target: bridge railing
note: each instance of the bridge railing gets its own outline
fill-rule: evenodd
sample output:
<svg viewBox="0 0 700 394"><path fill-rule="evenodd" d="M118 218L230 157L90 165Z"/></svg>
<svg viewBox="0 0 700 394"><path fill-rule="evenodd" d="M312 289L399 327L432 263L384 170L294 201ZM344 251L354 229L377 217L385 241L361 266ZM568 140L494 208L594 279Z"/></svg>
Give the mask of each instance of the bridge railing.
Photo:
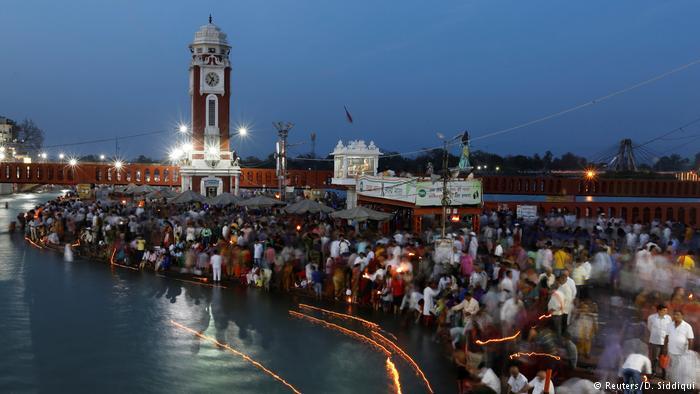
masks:
<svg viewBox="0 0 700 394"><path fill-rule="evenodd" d="M118 169L107 163L80 163L74 166L66 163L37 163L3 162L0 165L0 183L35 184L59 184L72 185L84 183L97 184L146 184L156 186L179 186L181 182L179 167L167 165L144 163L129 163ZM297 187L305 187L320 188L329 186L333 171L320 171L288 170L288 183ZM274 169L256 168L242 168L241 180L241 187L268 187L273 188L277 186L277 180Z"/></svg>
<svg viewBox="0 0 700 394"><path fill-rule="evenodd" d="M553 195L613 196L648 197L677 197L700 198L700 182L696 181L668 179L607 179L603 178L590 180L584 179L535 176L497 176L489 175L482 178L484 193L495 194Z"/></svg>

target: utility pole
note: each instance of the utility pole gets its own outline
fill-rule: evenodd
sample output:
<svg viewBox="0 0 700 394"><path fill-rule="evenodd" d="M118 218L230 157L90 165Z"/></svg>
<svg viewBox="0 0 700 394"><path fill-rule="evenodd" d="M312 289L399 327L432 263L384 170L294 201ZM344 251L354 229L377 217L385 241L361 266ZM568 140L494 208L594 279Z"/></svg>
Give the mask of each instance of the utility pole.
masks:
<svg viewBox="0 0 700 394"><path fill-rule="evenodd" d="M451 201L449 197L448 182L450 175L448 164L448 160L449 156L447 146L448 148L448 141L443 139L443 154L442 173L443 183L442 198L441 202L442 206L442 226L441 235L442 239L446 239L446 231L447 211Z"/></svg>
<svg viewBox="0 0 700 394"><path fill-rule="evenodd" d="M278 135L278 140L276 146L276 165L278 181L278 190L281 200L285 200L286 189L287 167L287 139L289 131L293 128L294 124L290 122L273 122L273 126L277 129Z"/></svg>

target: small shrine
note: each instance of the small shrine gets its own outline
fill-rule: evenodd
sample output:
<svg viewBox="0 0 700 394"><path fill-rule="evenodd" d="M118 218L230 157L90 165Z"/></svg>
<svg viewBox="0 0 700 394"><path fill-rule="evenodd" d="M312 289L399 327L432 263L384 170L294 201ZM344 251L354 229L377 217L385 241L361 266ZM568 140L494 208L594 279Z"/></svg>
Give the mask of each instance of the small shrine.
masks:
<svg viewBox="0 0 700 394"><path fill-rule="evenodd" d="M349 141L346 146L341 140L339 140L332 153L334 160L334 168L332 184L345 186L347 189L347 208L353 208L356 204L357 198L355 187L357 178L364 175L373 176L377 174L378 162L378 158L381 153L379 149L371 140L368 146L364 140L359 140Z"/></svg>

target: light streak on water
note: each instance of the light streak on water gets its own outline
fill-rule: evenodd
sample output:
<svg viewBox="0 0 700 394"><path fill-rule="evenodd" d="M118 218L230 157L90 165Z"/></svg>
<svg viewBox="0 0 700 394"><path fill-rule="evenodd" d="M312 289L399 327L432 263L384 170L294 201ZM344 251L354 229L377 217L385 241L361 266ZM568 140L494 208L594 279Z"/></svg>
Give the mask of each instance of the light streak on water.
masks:
<svg viewBox="0 0 700 394"><path fill-rule="evenodd" d="M524 356L531 357L535 356L536 357L538 356L543 357L547 357L551 358L555 360L561 360L561 357L551 354L547 353L527 352L519 352L517 353L511 354L509 357L511 360L520 357Z"/></svg>
<svg viewBox="0 0 700 394"><path fill-rule="evenodd" d="M495 343L509 341L516 339L520 334L520 331L517 331L514 335L507 337L499 338L495 338L484 341L480 340L476 340L475 343L479 345L485 345L491 343Z"/></svg>
<svg viewBox="0 0 700 394"><path fill-rule="evenodd" d="M387 356L391 356L391 352L385 347L376 341L362 334L330 322L297 312L289 310L290 315L325 327L337 331L374 347L383 353Z"/></svg>
<svg viewBox="0 0 700 394"><path fill-rule="evenodd" d="M220 342L216 339L205 335L193 329L183 325L173 320L170 321L173 325L198 337L209 341L220 347L229 351L230 352L239 356L259 369L288 387L288 388L295 393L300 394L302 393L296 388L281 377L273 372L257 361L256 361L249 356L237 350L226 344Z"/></svg>
<svg viewBox="0 0 700 394"><path fill-rule="evenodd" d="M43 249L43 246L41 246L32 240L28 237L25 237L25 241L26 239L30 244L39 249Z"/></svg>
<svg viewBox="0 0 700 394"><path fill-rule="evenodd" d="M430 393L434 392L427 378L424 373L418 365L406 352L393 342L381 334L375 331L370 334L380 342L383 343L389 347L397 354L405 360L412 368L415 372L421 379Z"/></svg>
<svg viewBox="0 0 700 394"><path fill-rule="evenodd" d="M379 329L379 325L373 322L354 316L348 314L340 313L317 307L306 304L299 304L299 308L304 309L309 309L340 318L354 320L359 322L366 327L370 329Z"/></svg>
<svg viewBox="0 0 700 394"><path fill-rule="evenodd" d="M386 365L387 371L389 375L392 379L396 394L400 394L402 393L401 389L400 378L399 373L394 364L389 357L386 360Z"/></svg>
<svg viewBox="0 0 700 394"><path fill-rule="evenodd" d="M371 330L375 330L380 331L392 337L395 342L397 340L396 336L391 333L384 330L376 323L348 314L341 313L317 307L306 304L299 304L299 308L304 309L309 309L343 319L347 319L357 321L367 328Z"/></svg>

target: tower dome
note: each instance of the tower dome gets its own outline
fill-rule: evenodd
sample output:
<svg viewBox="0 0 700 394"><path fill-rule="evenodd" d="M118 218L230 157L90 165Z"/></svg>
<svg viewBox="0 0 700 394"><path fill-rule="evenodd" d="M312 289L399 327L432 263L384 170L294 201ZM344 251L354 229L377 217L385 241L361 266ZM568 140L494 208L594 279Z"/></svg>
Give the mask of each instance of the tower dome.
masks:
<svg viewBox="0 0 700 394"><path fill-rule="evenodd" d="M208 24L202 25L198 31L195 34L194 40L190 46L191 49L193 46L204 45L216 45L228 48L231 46L228 44L227 37L226 33L222 32L220 28L212 23L211 15Z"/></svg>

